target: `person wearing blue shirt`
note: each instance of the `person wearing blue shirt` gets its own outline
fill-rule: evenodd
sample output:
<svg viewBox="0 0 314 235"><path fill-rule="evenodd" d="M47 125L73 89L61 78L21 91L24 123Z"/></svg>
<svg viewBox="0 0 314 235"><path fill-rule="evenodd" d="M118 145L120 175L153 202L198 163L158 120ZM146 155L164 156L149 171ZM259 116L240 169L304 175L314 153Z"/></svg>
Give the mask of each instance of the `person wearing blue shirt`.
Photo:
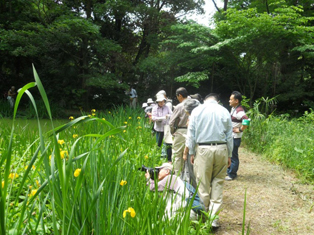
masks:
<svg viewBox="0 0 314 235"><path fill-rule="evenodd" d="M200 197L204 203L205 210L208 211L213 215L217 215L221 207L223 199L223 187L226 171L231 162L231 156L233 147L232 128L232 124L230 114L226 108L218 104L218 95L211 93L205 98L205 102L194 109L189 119L188 132L187 130L186 146L188 147L191 158L191 164L194 164L194 173L196 177L196 182L199 186L198 190ZM214 227L219 227L218 218L216 218L211 225Z"/></svg>

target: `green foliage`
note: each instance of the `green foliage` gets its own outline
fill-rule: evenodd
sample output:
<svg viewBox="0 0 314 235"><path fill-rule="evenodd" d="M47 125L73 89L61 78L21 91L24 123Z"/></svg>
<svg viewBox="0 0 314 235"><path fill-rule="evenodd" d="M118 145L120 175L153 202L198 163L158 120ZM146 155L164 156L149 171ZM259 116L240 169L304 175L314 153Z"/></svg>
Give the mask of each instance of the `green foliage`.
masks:
<svg viewBox="0 0 314 235"><path fill-rule="evenodd" d="M189 217L189 212L191 205L172 219L164 218L165 200L156 192L152 192L147 188L144 173L137 170L140 165L153 166L162 164L163 160L151 135L151 129L144 117L143 111L120 107L110 111L102 112L94 110L79 117L71 117L63 124L55 128L60 123L53 120L48 97L34 68L35 82L28 83L19 91L14 110L12 122L8 120L1 122L0 159L0 165L3 170L0 174L1 185L0 190L1 197L6 199L0 201L0 212L1 234L56 234L126 234L188 234L191 229ZM27 121L27 125L16 118L21 99L24 94L28 96L34 108L37 120ZM37 87L49 117L49 121L39 121L39 114L42 110L38 106L28 89ZM135 214L128 213L129 208L133 208ZM167 192L162 192L163 196L167 196Z"/></svg>
<svg viewBox="0 0 314 235"><path fill-rule="evenodd" d="M251 125L243 136L243 140L246 145L247 146L256 152L261 153L269 159L290 169L293 169L302 180L313 183L314 175L314 170L312 162L314 161L313 148L313 137L314 131L312 123L313 123L313 111L307 112L300 118L296 118L289 120L287 115L275 116L273 115L267 116L258 111L258 104L248 114L252 120Z"/></svg>

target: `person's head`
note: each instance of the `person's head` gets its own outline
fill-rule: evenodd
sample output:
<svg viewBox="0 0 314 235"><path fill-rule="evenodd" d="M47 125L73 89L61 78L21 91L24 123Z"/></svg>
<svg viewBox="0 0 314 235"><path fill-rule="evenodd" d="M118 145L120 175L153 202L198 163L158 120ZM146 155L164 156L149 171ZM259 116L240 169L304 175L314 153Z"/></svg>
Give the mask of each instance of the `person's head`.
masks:
<svg viewBox="0 0 314 235"><path fill-rule="evenodd" d="M215 93L211 93L207 95L204 100L205 102L209 100L214 100L218 102L219 100L219 95Z"/></svg>
<svg viewBox="0 0 314 235"><path fill-rule="evenodd" d="M166 100L164 96L165 95L159 94L157 97L156 101L159 107L163 107L165 104L165 100Z"/></svg>
<svg viewBox="0 0 314 235"><path fill-rule="evenodd" d="M167 98L166 93L164 90L160 90L156 95L156 97L161 94L162 96L163 94L165 98Z"/></svg>
<svg viewBox="0 0 314 235"><path fill-rule="evenodd" d="M158 178L158 180L162 180L164 178L168 175L172 174L173 170L173 165L169 163L163 163L162 166L156 167L155 168L155 169L159 169Z"/></svg>
<svg viewBox="0 0 314 235"><path fill-rule="evenodd" d="M176 96L178 100L180 103L188 97L188 93L186 89L183 87L181 87L177 89L176 92Z"/></svg>
<svg viewBox="0 0 314 235"><path fill-rule="evenodd" d="M241 104L242 99L242 95L241 93L237 91L233 91L231 94L229 101L229 105L233 107L236 107Z"/></svg>
<svg viewBox="0 0 314 235"><path fill-rule="evenodd" d="M148 105L147 103L143 103L142 106L143 110L144 109L149 106Z"/></svg>
<svg viewBox="0 0 314 235"><path fill-rule="evenodd" d="M198 93L197 93L193 95L190 95L191 98L194 99L198 100L201 104L203 100L201 95Z"/></svg>
<svg viewBox="0 0 314 235"><path fill-rule="evenodd" d="M147 101L148 106L149 106L155 102L151 99L153 98L148 98Z"/></svg>
<svg viewBox="0 0 314 235"><path fill-rule="evenodd" d="M195 108L200 105L200 102L198 100L194 99L187 99L184 104L184 108L186 113L189 115L191 115L192 112L194 108Z"/></svg>
<svg viewBox="0 0 314 235"><path fill-rule="evenodd" d="M15 86L12 86L11 89L13 92L15 90Z"/></svg>

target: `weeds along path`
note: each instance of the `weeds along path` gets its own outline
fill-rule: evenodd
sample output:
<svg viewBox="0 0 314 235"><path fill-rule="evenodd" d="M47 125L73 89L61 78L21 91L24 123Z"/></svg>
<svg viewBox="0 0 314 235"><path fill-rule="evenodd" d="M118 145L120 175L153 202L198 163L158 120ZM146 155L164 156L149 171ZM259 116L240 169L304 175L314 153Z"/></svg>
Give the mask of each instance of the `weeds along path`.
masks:
<svg viewBox="0 0 314 235"><path fill-rule="evenodd" d="M246 232L248 223L250 222L250 234L266 235L275 234L314 234L314 185L302 185L294 175L278 166L270 163L260 156L250 152L244 148L240 148L239 152L240 162L239 176L235 181L225 182L224 189L224 203L223 208L220 214L220 222L221 226L214 234L242 234L243 208L245 189L247 189L246 224Z"/></svg>

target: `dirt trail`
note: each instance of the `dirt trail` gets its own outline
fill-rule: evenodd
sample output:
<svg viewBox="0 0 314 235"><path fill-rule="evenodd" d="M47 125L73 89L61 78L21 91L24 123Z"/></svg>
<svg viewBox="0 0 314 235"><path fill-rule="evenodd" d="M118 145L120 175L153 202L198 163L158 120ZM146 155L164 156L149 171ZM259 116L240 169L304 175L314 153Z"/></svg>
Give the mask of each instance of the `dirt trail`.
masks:
<svg viewBox="0 0 314 235"><path fill-rule="evenodd" d="M245 190L247 187L246 227L250 221L250 235L260 234L283 234L287 235L294 234L314 234L314 185L302 185L299 181L292 173L287 171L276 165L269 163L260 156L250 152L244 148L240 148L239 153L240 161L240 167L237 179L229 182L226 181L224 187L224 203L223 208L220 214L220 221L221 227L214 233L219 235L226 234L242 234L243 207Z"/></svg>

